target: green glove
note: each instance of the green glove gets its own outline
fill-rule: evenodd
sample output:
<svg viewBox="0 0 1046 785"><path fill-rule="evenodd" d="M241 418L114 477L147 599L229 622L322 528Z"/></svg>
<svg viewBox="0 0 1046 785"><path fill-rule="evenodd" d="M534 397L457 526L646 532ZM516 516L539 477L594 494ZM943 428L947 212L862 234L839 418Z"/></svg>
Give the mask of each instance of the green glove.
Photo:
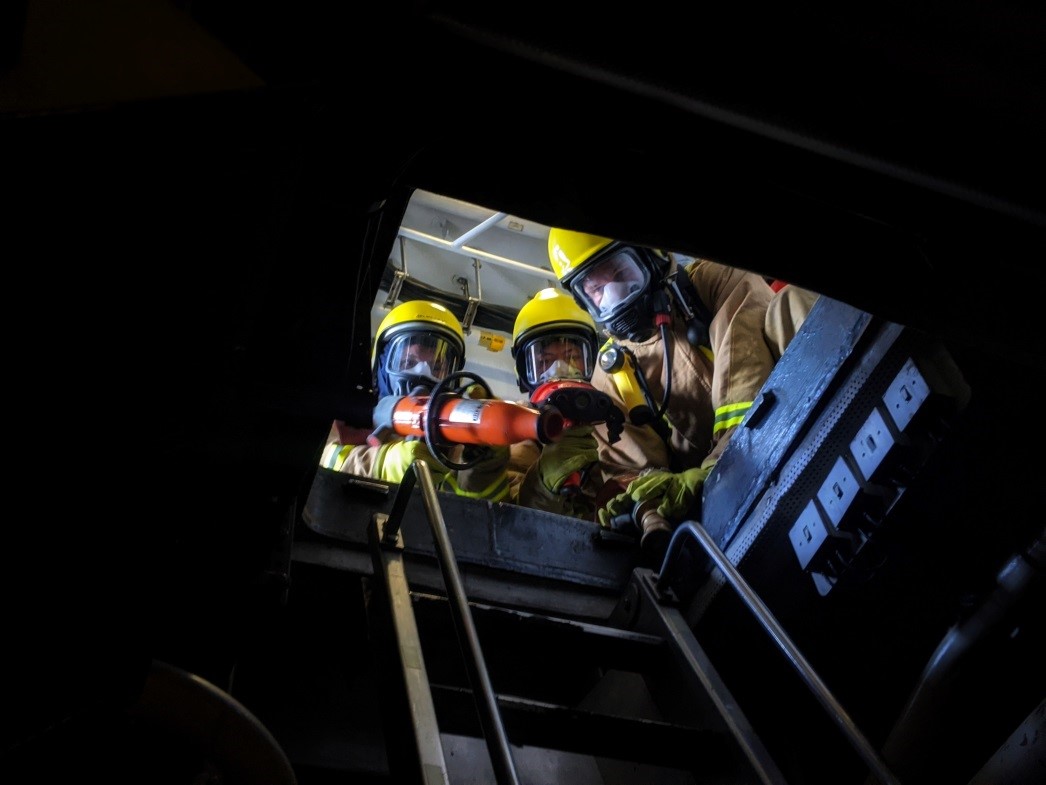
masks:
<svg viewBox="0 0 1046 785"><path fill-rule="evenodd" d="M387 482L400 483L415 460L422 460L426 463L433 475L433 479L437 481L448 472L447 468L438 462L429 450L424 440L416 439L409 439L382 445L379 449L379 455L375 464L375 472L378 478Z"/></svg>
<svg viewBox="0 0 1046 785"><path fill-rule="evenodd" d="M589 425L574 426L564 431L559 441L546 445L542 449L538 462L539 475L544 486L553 493L559 493L565 481L573 474L586 468L598 460L595 439L593 435L593 426Z"/></svg>
<svg viewBox="0 0 1046 785"><path fill-rule="evenodd" d="M648 472L632 481L627 487L625 492L614 497L598 512L598 518L601 525L610 527L610 520L616 516L631 512L636 504L653 499L660 499L657 509L658 514L670 521L679 522L692 510L711 468L696 467L680 473L673 473L661 470Z"/></svg>

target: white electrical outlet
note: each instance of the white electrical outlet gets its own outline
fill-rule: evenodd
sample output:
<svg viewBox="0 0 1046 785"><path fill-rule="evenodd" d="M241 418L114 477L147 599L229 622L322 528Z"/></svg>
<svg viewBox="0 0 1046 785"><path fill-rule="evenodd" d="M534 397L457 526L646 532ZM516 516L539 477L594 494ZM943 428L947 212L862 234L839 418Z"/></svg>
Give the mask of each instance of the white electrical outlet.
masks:
<svg viewBox="0 0 1046 785"><path fill-rule="evenodd" d="M899 432L903 432L930 394L930 390L926 381L915 365L913 360L909 358L897 376L883 396L883 401Z"/></svg>
<svg viewBox="0 0 1046 785"><path fill-rule="evenodd" d="M858 481L842 457L838 457L836 461L817 494L822 507L833 525L839 528L840 524L860 490Z"/></svg>
<svg viewBox="0 0 1046 785"><path fill-rule="evenodd" d="M803 511L788 534L802 569L806 569L812 559L829 536L829 531L812 499Z"/></svg>
<svg viewBox="0 0 1046 785"><path fill-rule="evenodd" d="M850 451L858 469L865 480L870 480L895 443L894 437L878 409L874 409L850 444Z"/></svg>

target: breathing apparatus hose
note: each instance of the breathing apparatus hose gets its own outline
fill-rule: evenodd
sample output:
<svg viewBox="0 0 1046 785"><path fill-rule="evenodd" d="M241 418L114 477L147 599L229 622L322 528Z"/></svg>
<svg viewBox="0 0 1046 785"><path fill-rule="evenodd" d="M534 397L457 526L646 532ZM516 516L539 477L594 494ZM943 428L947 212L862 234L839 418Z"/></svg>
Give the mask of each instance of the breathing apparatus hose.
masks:
<svg viewBox="0 0 1046 785"><path fill-rule="evenodd" d="M664 349L664 391L661 404L655 413L655 421L661 421L667 410L671 393L672 383L672 354L669 339L669 330L670 318L660 319L660 313L657 318ZM649 390L647 394L649 399Z"/></svg>

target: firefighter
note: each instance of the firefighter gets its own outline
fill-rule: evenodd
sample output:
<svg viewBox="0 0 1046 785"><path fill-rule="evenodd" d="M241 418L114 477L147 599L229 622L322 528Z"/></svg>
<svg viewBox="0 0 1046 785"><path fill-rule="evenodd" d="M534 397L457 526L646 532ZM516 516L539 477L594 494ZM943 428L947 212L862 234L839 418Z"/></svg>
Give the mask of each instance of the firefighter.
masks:
<svg viewBox="0 0 1046 785"><path fill-rule="evenodd" d="M551 265L562 285L610 337L612 345L632 358L653 417L646 424L627 423L620 439L611 444L599 426L595 429L600 467L607 483L597 515L600 525L610 526L645 503L656 503L657 513L671 524L697 517L703 484L775 364L764 336L764 321L773 290L761 276L702 259L683 262L677 255L580 232L554 228L549 232L548 251ZM611 372L598 363L591 384L620 402L624 411L631 411ZM658 540L664 545L664 531L658 531Z"/></svg>
<svg viewBox="0 0 1046 785"><path fill-rule="evenodd" d="M577 305L571 296L556 288L547 288L540 291L521 308L514 323L511 350L519 389L530 396L558 382L589 382L594 371L598 347L598 333L592 317ZM591 424L580 424L566 429L557 442L542 446L532 441L513 446L512 465L527 467L517 490L517 504L590 520L595 518L594 498L603 478L596 468L598 460L596 442Z"/></svg>
<svg viewBox="0 0 1046 785"><path fill-rule="evenodd" d="M451 374L461 370L465 360L464 332L458 319L444 306L433 302L415 300L402 303L391 310L381 322L375 336L371 356L372 380L379 398L412 394L424 395ZM506 468L509 452L507 447L492 447L490 457L467 469L451 471L436 460L422 439L396 436L387 437L381 445L373 446L344 437L350 430L335 422L319 464L328 469L399 483L416 459L426 461L438 488L453 491L459 495L496 501L508 501L510 492ZM468 448L458 445L451 460L457 463L469 461ZM489 394L475 386L465 393L477 398L490 398Z"/></svg>

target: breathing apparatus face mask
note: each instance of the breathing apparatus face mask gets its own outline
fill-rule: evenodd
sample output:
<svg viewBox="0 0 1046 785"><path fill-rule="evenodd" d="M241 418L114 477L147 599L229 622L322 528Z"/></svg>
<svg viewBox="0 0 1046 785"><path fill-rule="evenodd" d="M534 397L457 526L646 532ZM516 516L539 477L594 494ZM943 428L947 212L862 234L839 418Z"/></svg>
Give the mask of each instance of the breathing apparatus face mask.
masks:
<svg viewBox="0 0 1046 785"><path fill-rule="evenodd" d="M588 381L594 369L595 357L593 342L571 332L553 332L531 339L522 349L522 361L518 370L526 387L531 391L540 385L553 380L579 379Z"/></svg>
<svg viewBox="0 0 1046 785"><path fill-rule="evenodd" d="M570 288L576 299L592 316L609 335L615 338L642 341L654 334L654 294L660 282L653 280L652 270L656 270L653 252L627 246L617 246L604 258L591 263L590 269L583 269L571 283Z"/></svg>
<svg viewBox="0 0 1046 785"><path fill-rule="evenodd" d="M438 334L414 332L406 332L394 336L384 348L378 370L378 392L380 397L391 395L407 395L419 387L431 389L450 374L459 369L463 359L457 346Z"/></svg>

